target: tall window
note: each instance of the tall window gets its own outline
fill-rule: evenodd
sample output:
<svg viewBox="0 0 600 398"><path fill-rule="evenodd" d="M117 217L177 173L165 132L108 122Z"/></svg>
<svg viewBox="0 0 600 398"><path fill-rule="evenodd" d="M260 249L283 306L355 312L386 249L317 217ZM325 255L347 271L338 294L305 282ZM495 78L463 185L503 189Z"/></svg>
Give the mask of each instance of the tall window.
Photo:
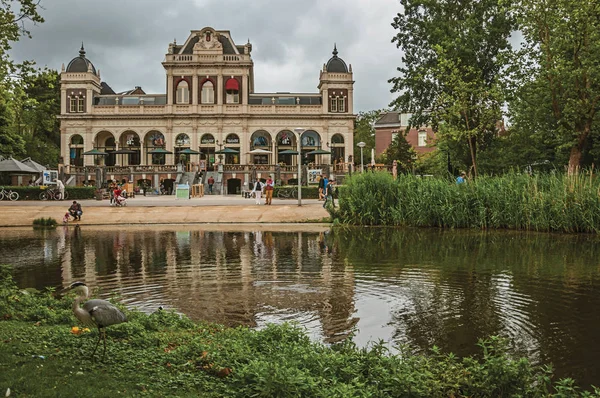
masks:
<svg viewBox="0 0 600 398"><path fill-rule="evenodd" d="M189 89L188 84L185 80L181 80L183 81L180 81L177 87L177 94L176 103L179 104L189 104Z"/></svg>
<svg viewBox="0 0 600 398"><path fill-rule="evenodd" d="M76 100L78 100L78 107L77 112L81 112L80 113L84 112L84 104L85 98L80 97Z"/></svg>
<svg viewBox="0 0 600 398"><path fill-rule="evenodd" d="M337 112L337 97L333 97L332 99L331 97L331 112Z"/></svg>
<svg viewBox="0 0 600 398"><path fill-rule="evenodd" d="M421 147L425 147L427 144L427 132L425 131L419 131L418 134L418 146Z"/></svg>
<svg viewBox="0 0 600 398"><path fill-rule="evenodd" d="M341 112L345 112L345 98L341 97L338 97L338 102L337 106L338 110L336 111Z"/></svg>
<svg viewBox="0 0 600 398"><path fill-rule="evenodd" d="M70 100L70 112L77 112L77 98L73 97L71 97Z"/></svg>
<svg viewBox="0 0 600 398"><path fill-rule="evenodd" d="M212 82L211 81L207 81L202 85L201 96L201 103L206 104L213 104L214 102L214 87Z"/></svg>
<svg viewBox="0 0 600 398"><path fill-rule="evenodd" d="M238 79L231 78L229 79L228 79L225 86L226 92L226 103L229 104L238 104L239 102L239 84L237 80Z"/></svg>

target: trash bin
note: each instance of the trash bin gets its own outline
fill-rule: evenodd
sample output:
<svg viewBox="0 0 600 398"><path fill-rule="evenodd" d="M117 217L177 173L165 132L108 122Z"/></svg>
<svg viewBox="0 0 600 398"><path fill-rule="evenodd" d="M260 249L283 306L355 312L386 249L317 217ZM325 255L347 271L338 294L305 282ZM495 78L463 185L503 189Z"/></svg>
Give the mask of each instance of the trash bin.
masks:
<svg viewBox="0 0 600 398"><path fill-rule="evenodd" d="M177 184L176 189L176 199L190 199L190 186L187 184Z"/></svg>

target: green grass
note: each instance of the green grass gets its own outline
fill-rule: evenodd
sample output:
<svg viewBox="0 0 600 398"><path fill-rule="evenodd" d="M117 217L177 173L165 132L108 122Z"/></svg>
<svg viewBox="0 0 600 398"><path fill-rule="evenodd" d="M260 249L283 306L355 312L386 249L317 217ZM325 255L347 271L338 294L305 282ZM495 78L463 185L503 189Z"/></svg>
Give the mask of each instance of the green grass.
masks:
<svg viewBox="0 0 600 398"><path fill-rule="evenodd" d="M357 348L351 340L332 346L312 342L303 330L288 324L271 325L260 331L243 328L228 328L214 324L196 323L175 313L162 311L149 315L128 311L129 322L108 328L109 339L105 362L91 362L88 358L97 337L97 331L76 335L70 332L76 323L70 312L72 297L54 298L52 292L36 293L19 291L13 284L8 268L0 269L0 342L0 394L8 388L18 397L111 397L115 396L190 397L494 397L581 397L600 397L600 391L582 393L571 380L554 381L548 368L534 367L525 359L512 357L505 352L506 341L495 337L480 342L481 352L478 358L459 358L451 354L443 354L434 347L429 355L413 355L408 347L403 347L398 355L391 355L382 343L377 343L366 349Z"/></svg>
<svg viewBox="0 0 600 398"><path fill-rule="evenodd" d="M453 228L505 229L581 233L600 233L600 179L590 175L567 176L558 174L538 175L507 174L499 177L483 176L474 181L459 185L447 179L435 178L421 178L410 175L399 175L396 181L387 173L356 174L347 180L344 189L340 190L339 209L330 211L334 219L343 224L406 226Z"/></svg>

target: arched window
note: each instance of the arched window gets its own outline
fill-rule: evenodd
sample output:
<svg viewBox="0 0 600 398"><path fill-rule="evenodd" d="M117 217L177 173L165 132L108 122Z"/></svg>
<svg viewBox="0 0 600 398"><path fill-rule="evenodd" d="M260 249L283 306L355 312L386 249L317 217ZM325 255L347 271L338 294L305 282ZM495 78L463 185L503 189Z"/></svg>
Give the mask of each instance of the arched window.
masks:
<svg viewBox="0 0 600 398"><path fill-rule="evenodd" d="M179 104L189 104L189 88L188 84L185 80L181 80L183 81L180 81L177 87L177 94L176 103Z"/></svg>
<svg viewBox="0 0 600 398"><path fill-rule="evenodd" d="M201 96L201 103L204 104L213 104L214 102L214 87L213 83L209 80L208 80L202 85Z"/></svg>
<svg viewBox="0 0 600 398"><path fill-rule="evenodd" d="M71 136L70 145L69 144L70 149L70 164L76 166L83 166L83 146L84 142L82 136L78 134Z"/></svg>
<svg viewBox="0 0 600 398"><path fill-rule="evenodd" d="M239 83L237 79L231 78L226 81L225 87L226 91L226 103L229 104L238 104L239 102Z"/></svg>

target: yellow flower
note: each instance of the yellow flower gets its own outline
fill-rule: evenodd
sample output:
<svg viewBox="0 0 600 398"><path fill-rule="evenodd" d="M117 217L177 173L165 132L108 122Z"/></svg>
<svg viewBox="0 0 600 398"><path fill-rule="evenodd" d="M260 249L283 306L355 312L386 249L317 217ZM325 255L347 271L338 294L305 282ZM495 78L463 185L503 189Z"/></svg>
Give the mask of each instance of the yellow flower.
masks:
<svg viewBox="0 0 600 398"><path fill-rule="evenodd" d="M71 333L77 335L81 334L82 332L82 331L79 327L75 326L71 328Z"/></svg>

